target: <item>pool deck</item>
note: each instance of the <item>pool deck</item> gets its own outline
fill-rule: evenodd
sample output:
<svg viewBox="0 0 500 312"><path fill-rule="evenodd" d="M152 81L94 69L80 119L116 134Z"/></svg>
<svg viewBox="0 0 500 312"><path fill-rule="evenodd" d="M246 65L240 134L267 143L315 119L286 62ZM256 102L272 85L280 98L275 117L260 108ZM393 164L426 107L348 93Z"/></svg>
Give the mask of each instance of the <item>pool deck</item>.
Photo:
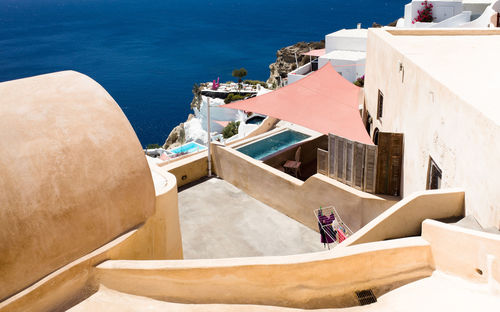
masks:
<svg viewBox="0 0 500 312"><path fill-rule="evenodd" d="M202 259L219 258L287 255L305 253L326 250L320 242L320 234L253 198L226 181L216 178L211 178L179 189L179 211L184 255L184 259Z"/></svg>

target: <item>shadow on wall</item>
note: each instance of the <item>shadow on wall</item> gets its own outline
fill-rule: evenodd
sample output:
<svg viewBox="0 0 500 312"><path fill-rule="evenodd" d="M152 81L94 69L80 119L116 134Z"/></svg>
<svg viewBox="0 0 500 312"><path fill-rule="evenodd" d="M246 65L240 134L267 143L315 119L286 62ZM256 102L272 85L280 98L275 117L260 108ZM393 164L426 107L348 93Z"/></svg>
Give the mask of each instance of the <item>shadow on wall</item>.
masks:
<svg viewBox="0 0 500 312"><path fill-rule="evenodd" d="M447 190L433 190L418 192L406 197L384 212L338 246L343 247L365 243L420 235L422 222L426 219L443 219L457 217L463 217L465 213L464 206L465 191L458 189L451 189Z"/></svg>
<svg viewBox="0 0 500 312"><path fill-rule="evenodd" d="M218 176L239 188L258 200L291 217L312 229L318 232L317 223L313 210L323 206L335 206L342 218L352 230L356 231L395 203L395 200L390 200L359 191L320 174L316 174L303 182L261 162L245 155L231 148L213 144L213 155L214 163Z"/></svg>

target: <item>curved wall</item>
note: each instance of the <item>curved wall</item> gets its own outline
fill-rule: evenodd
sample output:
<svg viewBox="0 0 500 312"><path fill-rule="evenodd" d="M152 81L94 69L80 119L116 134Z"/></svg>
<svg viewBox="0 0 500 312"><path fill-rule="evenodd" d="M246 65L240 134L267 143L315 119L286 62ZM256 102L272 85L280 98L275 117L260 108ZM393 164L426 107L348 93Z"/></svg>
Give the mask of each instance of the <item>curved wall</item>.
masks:
<svg viewBox="0 0 500 312"><path fill-rule="evenodd" d="M155 193L151 175L140 144L128 120L111 96L98 84L87 76L71 71L67 71L7 82L0 83L0 274L0 301L66 264L96 249L125 232L144 222L154 211Z"/></svg>

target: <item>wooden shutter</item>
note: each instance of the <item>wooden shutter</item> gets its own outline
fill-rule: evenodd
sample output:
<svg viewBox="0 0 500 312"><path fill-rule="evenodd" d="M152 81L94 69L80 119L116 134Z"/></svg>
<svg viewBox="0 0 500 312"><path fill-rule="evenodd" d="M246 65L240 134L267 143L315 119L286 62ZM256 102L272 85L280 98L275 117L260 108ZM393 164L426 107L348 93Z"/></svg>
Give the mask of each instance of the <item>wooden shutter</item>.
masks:
<svg viewBox="0 0 500 312"><path fill-rule="evenodd" d="M391 153L390 172L389 195L398 196L400 195L401 179L402 160L403 154L403 134L397 133L391 133Z"/></svg>
<svg viewBox="0 0 500 312"><path fill-rule="evenodd" d="M345 183L348 185L352 186L353 182L353 158L354 146L354 142L346 139L345 142Z"/></svg>
<svg viewBox="0 0 500 312"><path fill-rule="evenodd" d="M337 136L335 145L336 153L336 158L335 162L336 170L336 178L338 181L345 182L345 139L338 137Z"/></svg>
<svg viewBox="0 0 500 312"><path fill-rule="evenodd" d="M379 132L378 147L377 172L376 192L380 194L384 194L396 196L400 195L401 174L403 151L403 134L397 133L389 133Z"/></svg>
<svg viewBox="0 0 500 312"><path fill-rule="evenodd" d="M375 193L376 189L377 165L378 147L375 145L365 145L365 155L364 176L363 191L371 193Z"/></svg>
<svg viewBox="0 0 500 312"><path fill-rule="evenodd" d="M354 142L353 163L353 187L362 190L363 188L364 171L365 165L365 145L358 142Z"/></svg>
<svg viewBox="0 0 500 312"><path fill-rule="evenodd" d="M328 175L328 163L329 161L328 156L328 152L319 148L317 150L317 172L326 175Z"/></svg>
<svg viewBox="0 0 500 312"><path fill-rule="evenodd" d="M336 154L335 153L336 149L335 148L336 140L336 136L331 134L329 134L328 146L329 160L329 169L328 176L332 178L335 178L336 174L335 165Z"/></svg>

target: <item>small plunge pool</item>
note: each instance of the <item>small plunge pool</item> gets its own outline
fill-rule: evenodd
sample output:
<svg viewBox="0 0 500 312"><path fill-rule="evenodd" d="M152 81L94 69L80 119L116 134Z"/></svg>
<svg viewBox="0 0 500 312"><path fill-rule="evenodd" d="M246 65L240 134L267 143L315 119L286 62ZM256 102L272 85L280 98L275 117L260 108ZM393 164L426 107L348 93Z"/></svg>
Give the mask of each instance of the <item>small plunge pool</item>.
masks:
<svg viewBox="0 0 500 312"><path fill-rule="evenodd" d="M300 132L294 131L289 129L287 130L273 135L248 144L241 147L237 148L238 151L243 153L257 160L261 160L268 156L286 148L306 139L310 137L310 136Z"/></svg>
<svg viewBox="0 0 500 312"><path fill-rule="evenodd" d="M208 147L202 145L195 142L190 142L188 143L173 149L167 151L175 154L188 154L203 150L204 150Z"/></svg>

